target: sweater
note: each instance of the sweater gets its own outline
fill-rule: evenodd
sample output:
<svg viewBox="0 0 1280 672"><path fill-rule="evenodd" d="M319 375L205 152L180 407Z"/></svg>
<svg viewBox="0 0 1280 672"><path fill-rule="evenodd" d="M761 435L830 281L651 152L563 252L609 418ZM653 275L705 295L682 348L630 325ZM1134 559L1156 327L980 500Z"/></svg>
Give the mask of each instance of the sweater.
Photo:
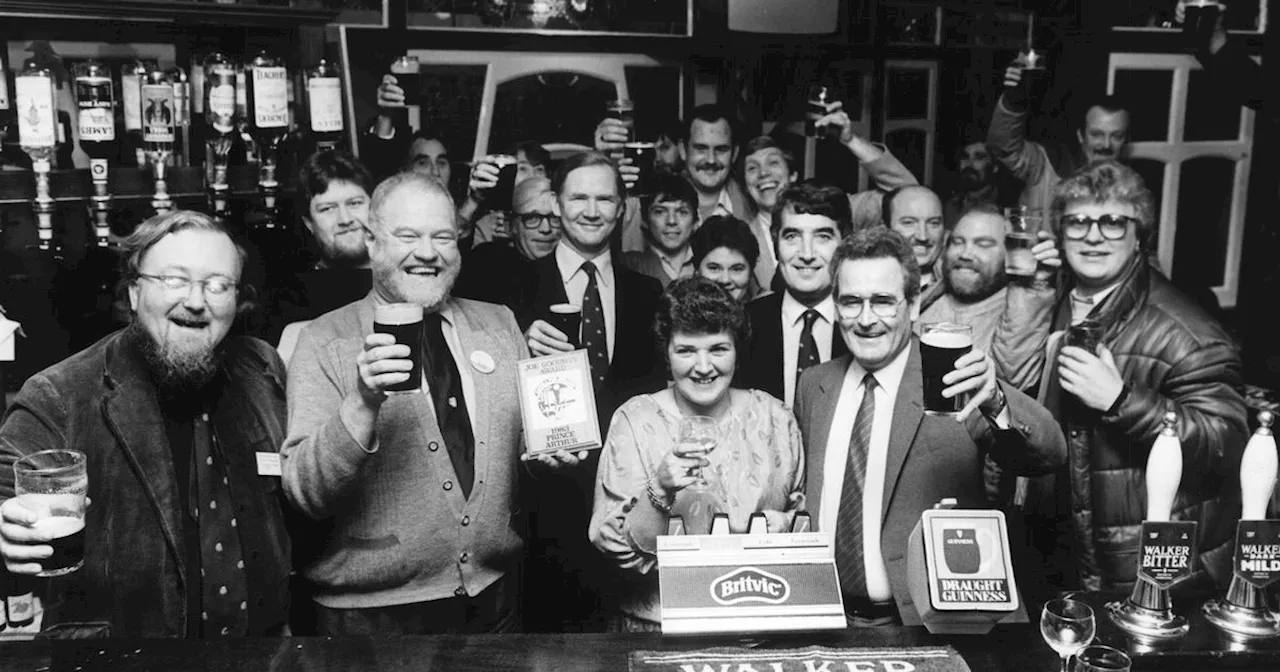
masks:
<svg viewBox="0 0 1280 672"><path fill-rule="evenodd" d="M459 369L468 368L474 393L468 394L475 436L475 479L470 497L464 499L427 394L390 395L380 408L371 453L357 442L338 413L343 399L358 389L357 357L372 326L375 301L373 295L320 317L303 330L290 363L288 388L289 430L283 449L283 486L290 503L315 520L329 520L334 532L315 560L301 570L316 587L315 601L326 607L342 609L381 607L478 594L516 566L523 548L516 492L522 426L517 393L516 362L530 356L511 311L497 305L461 299L450 300L442 311L454 326L454 357Z"/></svg>

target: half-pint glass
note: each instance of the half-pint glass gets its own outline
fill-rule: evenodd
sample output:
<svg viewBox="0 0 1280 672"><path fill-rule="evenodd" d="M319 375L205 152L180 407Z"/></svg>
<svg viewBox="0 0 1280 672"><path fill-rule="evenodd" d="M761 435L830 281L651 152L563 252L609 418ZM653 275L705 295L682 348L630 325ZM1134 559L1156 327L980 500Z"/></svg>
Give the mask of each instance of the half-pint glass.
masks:
<svg viewBox="0 0 1280 672"><path fill-rule="evenodd" d="M963 395L946 398L941 394L948 386L942 378L954 370L956 361L972 350L972 328L968 325L940 322L921 325L920 344L925 414L933 415L954 415L961 411L966 401Z"/></svg>
<svg viewBox="0 0 1280 672"><path fill-rule="evenodd" d="M24 507L35 513L36 521L32 527L36 530L48 532L54 538L47 544L53 547L53 555L38 561L42 569L37 576L46 577L60 576L76 571L83 565L85 546L85 507L88 484L86 457L82 452L73 450L50 450L29 454L14 463L16 496Z"/></svg>

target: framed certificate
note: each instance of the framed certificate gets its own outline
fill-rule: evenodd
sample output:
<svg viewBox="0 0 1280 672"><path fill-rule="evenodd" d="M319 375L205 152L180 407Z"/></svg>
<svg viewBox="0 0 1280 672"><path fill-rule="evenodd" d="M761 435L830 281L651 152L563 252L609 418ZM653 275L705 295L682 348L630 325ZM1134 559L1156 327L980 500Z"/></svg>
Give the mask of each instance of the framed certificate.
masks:
<svg viewBox="0 0 1280 672"><path fill-rule="evenodd" d="M602 443L594 394L586 350L578 350L566 354L528 359L518 362L518 382L527 458L559 450L574 451L597 449L602 448Z"/></svg>

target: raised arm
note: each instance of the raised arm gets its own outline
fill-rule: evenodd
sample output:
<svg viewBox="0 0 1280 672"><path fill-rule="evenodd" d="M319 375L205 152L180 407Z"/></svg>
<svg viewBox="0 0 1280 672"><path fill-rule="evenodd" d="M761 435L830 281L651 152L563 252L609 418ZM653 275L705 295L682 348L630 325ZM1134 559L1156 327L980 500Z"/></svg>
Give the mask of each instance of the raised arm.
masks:
<svg viewBox="0 0 1280 672"><path fill-rule="evenodd" d="M1028 113L1026 95L1017 87L1021 77L1021 65L1015 62L1006 69L1005 89L996 104L988 134L988 143L996 157L1019 179L1029 184L1039 183L1049 163L1047 155L1041 144L1026 139L1026 129Z"/></svg>

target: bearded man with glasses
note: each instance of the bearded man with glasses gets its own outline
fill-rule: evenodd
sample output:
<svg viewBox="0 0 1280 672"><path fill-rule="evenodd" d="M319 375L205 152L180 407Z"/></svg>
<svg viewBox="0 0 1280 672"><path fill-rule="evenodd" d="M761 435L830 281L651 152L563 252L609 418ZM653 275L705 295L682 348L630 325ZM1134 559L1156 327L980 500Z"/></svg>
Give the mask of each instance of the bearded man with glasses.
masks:
<svg viewBox="0 0 1280 672"><path fill-rule="evenodd" d="M41 450L72 449L86 453L91 502L85 514L83 568L45 583L43 630L50 637L210 637L278 635L285 632L289 605L290 541L278 472L268 469L286 436L285 367L272 347L257 339L233 334L231 325L253 295L240 281L245 254L221 223L197 212L179 211L145 220L125 242L121 291L133 318L128 326L27 380L0 429L0 501L0 551L8 572L33 575L52 552L49 533L33 525L35 514L14 498L13 461Z"/></svg>
<svg viewBox="0 0 1280 672"><path fill-rule="evenodd" d="M1007 309L992 350L1006 379L1037 394L1061 424L1070 445L1070 464L1054 476L1027 484L1017 502L1039 522L1036 542L1058 576L1049 577L1059 588L1128 591L1135 580L1141 523L1145 513L1145 465L1166 413L1176 413L1183 458L1182 479L1173 508L1172 519L1199 521L1194 578L1181 586L1225 586L1231 575L1232 538L1240 511L1238 465L1248 434L1244 401L1237 390L1242 383L1240 353L1225 329L1152 267L1147 255L1155 235L1153 199L1137 172L1115 161L1101 161L1082 169L1059 184L1051 212L1066 271L1056 291L1048 286L1010 286ZM1082 347L1067 332L1088 320L1100 335L1096 348ZM1043 245L1036 250L1053 257L1058 251Z"/></svg>

